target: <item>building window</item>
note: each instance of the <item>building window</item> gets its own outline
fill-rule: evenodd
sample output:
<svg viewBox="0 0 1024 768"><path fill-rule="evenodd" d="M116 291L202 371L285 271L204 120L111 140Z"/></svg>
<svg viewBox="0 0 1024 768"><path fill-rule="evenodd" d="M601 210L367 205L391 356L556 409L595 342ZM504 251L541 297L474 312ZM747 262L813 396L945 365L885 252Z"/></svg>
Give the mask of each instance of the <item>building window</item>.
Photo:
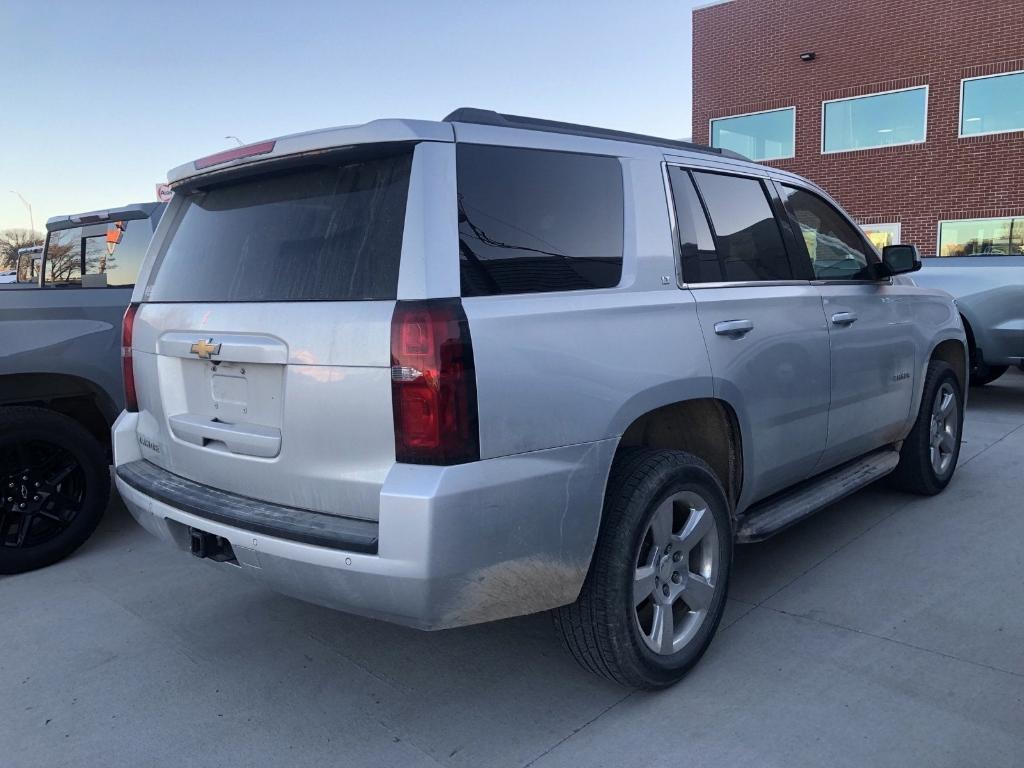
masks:
<svg viewBox="0 0 1024 768"><path fill-rule="evenodd" d="M928 87L918 87L851 98L823 102L822 153L829 153L867 149L924 142L926 137Z"/></svg>
<svg viewBox="0 0 1024 768"><path fill-rule="evenodd" d="M1024 70L992 76L965 79L961 81L960 137L1017 131L1024 130Z"/></svg>
<svg viewBox="0 0 1024 768"><path fill-rule="evenodd" d="M711 146L735 151L755 161L782 159L794 157L795 135L795 106L781 109L746 114L714 119L710 121Z"/></svg>
<svg viewBox="0 0 1024 768"><path fill-rule="evenodd" d="M995 218L943 221L939 222L938 256L943 257L981 255L1024 255L1024 216L1015 218Z"/></svg>
<svg viewBox="0 0 1024 768"><path fill-rule="evenodd" d="M860 227L874 247L880 251L886 246L891 245L900 244L901 230L901 223L884 223L882 224L864 224Z"/></svg>

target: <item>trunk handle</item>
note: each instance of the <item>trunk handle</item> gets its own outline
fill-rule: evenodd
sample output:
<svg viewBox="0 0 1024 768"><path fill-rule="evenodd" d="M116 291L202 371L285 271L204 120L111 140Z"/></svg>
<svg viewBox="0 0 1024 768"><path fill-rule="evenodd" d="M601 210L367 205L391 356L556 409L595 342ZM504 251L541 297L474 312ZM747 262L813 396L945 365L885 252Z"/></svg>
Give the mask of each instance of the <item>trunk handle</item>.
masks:
<svg viewBox="0 0 1024 768"><path fill-rule="evenodd" d="M168 417L169 425L174 436L182 441L202 447L214 442L222 444L232 453L263 458L271 458L280 454L281 436L280 429L263 425L243 423L230 424L213 420L207 417L191 414L180 414Z"/></svg>

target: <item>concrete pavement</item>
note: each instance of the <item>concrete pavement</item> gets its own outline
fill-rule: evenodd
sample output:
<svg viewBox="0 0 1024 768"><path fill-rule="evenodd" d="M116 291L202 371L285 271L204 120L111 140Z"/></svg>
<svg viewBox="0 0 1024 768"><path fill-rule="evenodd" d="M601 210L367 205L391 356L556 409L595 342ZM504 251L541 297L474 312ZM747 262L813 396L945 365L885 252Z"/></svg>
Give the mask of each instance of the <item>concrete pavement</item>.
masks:
<svg viewBox="0 0 1024 768"><path fill-rule="evenodd" d="M816 766L1024 766L1024 375L1012 372L987 388L971 391L961 464L949 490L927 500L873 486L768 542L739 548L726 622L705 658L680 686L655 694L630 692L581 671L564 651L543 614L432 635L352 617L279 596L225 568L199 562L147 536L115 500L100 531L75 557L48 569L0 580L0 767L69 766L555 766L697 765Z"/></svg>

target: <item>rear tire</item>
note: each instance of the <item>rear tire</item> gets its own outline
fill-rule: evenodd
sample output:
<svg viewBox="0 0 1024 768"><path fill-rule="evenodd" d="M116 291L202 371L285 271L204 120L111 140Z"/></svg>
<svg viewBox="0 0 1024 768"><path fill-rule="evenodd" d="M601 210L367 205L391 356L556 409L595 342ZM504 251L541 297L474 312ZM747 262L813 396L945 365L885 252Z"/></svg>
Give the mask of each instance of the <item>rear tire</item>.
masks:
<svg viewBox="0 0 1024 768"><path fill-rule="evenodd" d="M923 495L934 495L942 491L949 483L956 467L960 450L964 412L962 387L954 371L947 363L934 360L928 366L919 412L913 428L903 444L897 468L890 477L893 484L900 489Z"/></svg>
<svg viewBox="0 0 1024 768"><path fill-rule="evenodd" d="M632 448L620 450L611 470L601 528L588 575L576 603L556 610L554 620L570 652L584 668L627 686L650 689L662 688L677 682L700 659L712 639L724 611L732 558L733 536L728 504L720 483L708 465L692 455L677 451Z"/></svg>
<svg viewBox="0 0 1024 768"><path fill-rule="evenodd" d="M0 408L0 574L15 574L47 566L67 556L81 545L96 528L107 506L110 492L110 478L105 452L99 442L78 423L65 415L41 408L19 407Z"/></svg>

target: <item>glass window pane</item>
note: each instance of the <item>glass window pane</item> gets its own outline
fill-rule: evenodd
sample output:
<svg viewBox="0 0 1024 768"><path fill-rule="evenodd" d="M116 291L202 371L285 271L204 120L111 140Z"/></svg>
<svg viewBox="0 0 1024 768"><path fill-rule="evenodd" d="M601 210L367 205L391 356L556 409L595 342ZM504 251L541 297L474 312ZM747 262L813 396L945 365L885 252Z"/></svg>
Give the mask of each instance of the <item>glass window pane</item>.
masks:
<svg viewBox="0 0 1024 768"><path fill-rule="evenodd" d="M669 171L677 224L684 282L689 283L718 282L723 279L722 271L706 216L689 174L684 170L677 167L670 167Z"/></svg>
<svg viewBox="0 0 1024 768"><path fill-rule="evenodd" d="M1024 130L1024 72L964 81L963 92L961 134L965 136L988 133L1020 130Z"/></svg>
<svg viewBox="0 0 1024 768"><path fill-rule="evenodd" d="M82 272L82 250L83 230L94 229L90 227L76 227L74 228L55 231L50 234L45 256L46 257L44 281L45 285L80 285Z"/></svg>
<svg viewBox="0 0 1024 768"><path fill-rule="evenodd" d="M90 225L52 232L46 254L46 269L45 284L53 286L108 287L126 287L133 286L153 232L154 222L148 218Z"/></svg>
<svg viewBox="0 0 1024 768"><path fill-rule="evenodd" d="M93 267L87 252L87 271L95 270L98 274L104 274L103 283L108 286L119 287L134 285L143 259L152 236L155 223L149 218L111 223L108 227L104 237L87 241L87 245L95 240L95 247L98 251Z"/></svg>
<svg viewBox="0 0 1024 768"><path fill-rule="evenodd" d="M461 290L463 296L530 293L615 287L621 278L623 239L623 188L621 166L616 158L552 151L467 144L457 145L457 163Z"/></svg>
<svg viewBox="0 0 1024 768"><path fill-rule="evenodd" d="M712 220L725 281L785 280L794 278L783 243L778 225L761 182L755 179L700 172L693 174Z"/></svg>
<svg viewBox="0 0 1024 768"><path fill-rule="evenodd" d="M338 165L323 165L245 177L187 195L144 296L154 302L349 300L395 299L412 157L411 150L396 155Z"/></svg>
<svg viewBox="0 0 1024 768"><path fill-rule="evenodd" d="M900 243L901 227L900 223L887 223L883 224L865 224L860 226L865 235L875 248L880 252L886 246Z"/></svg>
<svg viewBox="0 0 1024 768"><path fill-rule="evenodd" d="M829 102L824 103L824 129L823 152L845 151L925 141L926 103L926 88L915 89Z"/></svg>
<svg viewBox="0 0 1024 768"><path fill-rule="evenodd" d="M799 225L817 279L827 280L844 279L869 279L873 277L869 265L878 261L876 255L868 248L854 227L850 224L825 200L805 190L782 185L781 193L787 207Z"/></svg>
<svg viewBox="0 0 1024 768"><path fill-rule="evenodd" d="M711 143L713 147L732 150L756 161L794 157L794 134L795 112L794 107L749 115L716 119L711 122Z"/></svg>
<svg viewBox="0 0 1024 768"><path fill-rule="evenodd" d="M982 255L1024 255L1024 218L1005 218L1001 219L977 219L940 222L939 257Z"/></svg>

